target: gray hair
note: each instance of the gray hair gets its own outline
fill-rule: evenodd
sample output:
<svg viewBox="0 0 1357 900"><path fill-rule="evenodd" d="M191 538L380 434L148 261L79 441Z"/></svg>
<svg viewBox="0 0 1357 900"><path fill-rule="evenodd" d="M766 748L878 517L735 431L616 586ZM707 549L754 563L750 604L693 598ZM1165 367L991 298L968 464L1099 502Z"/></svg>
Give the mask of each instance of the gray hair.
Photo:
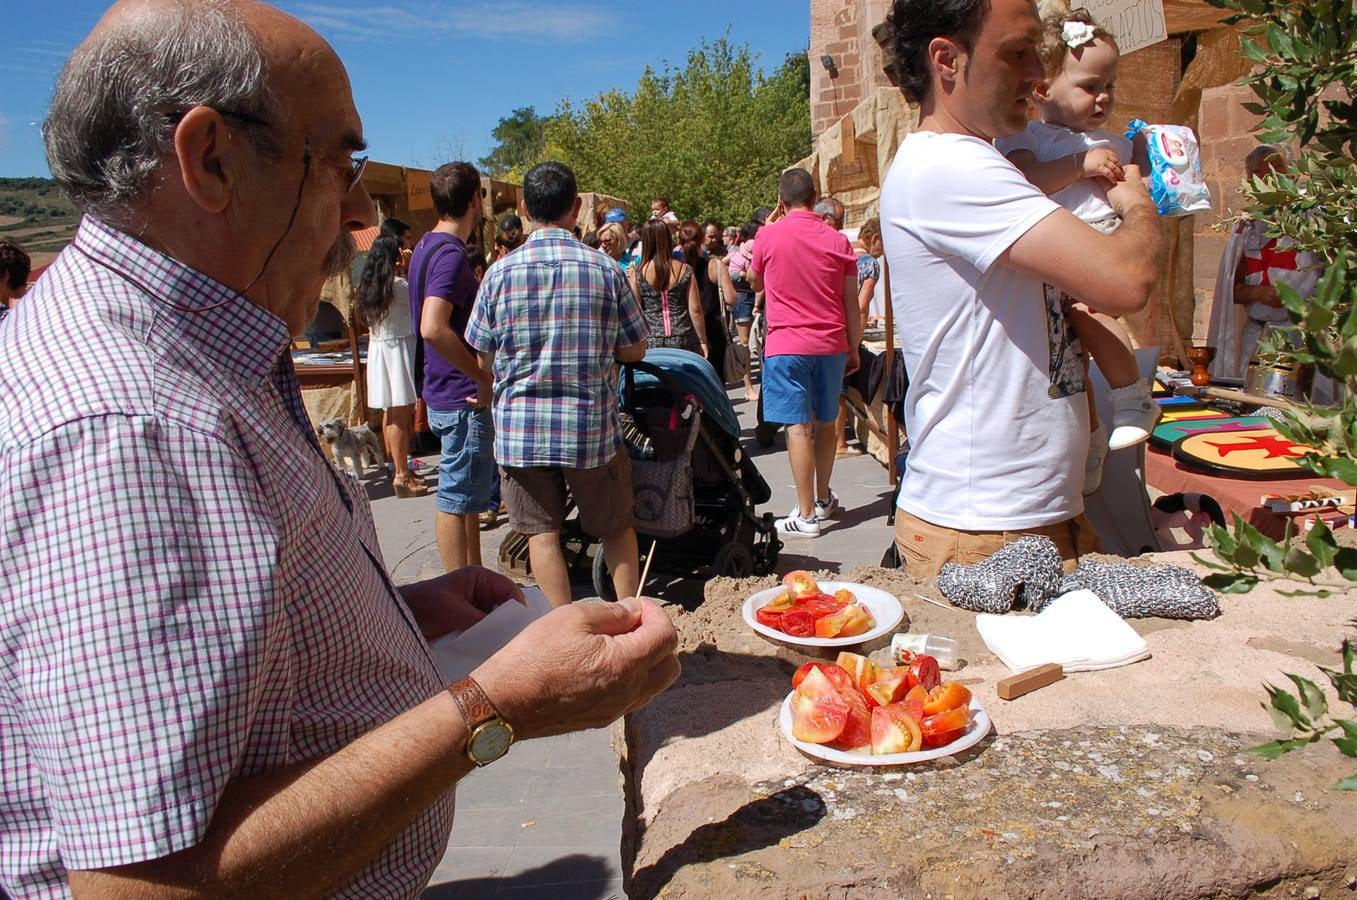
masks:
<svg viewBox="0 0 1357 900"><path fill-rule="evenodd" d="M821 197L814 207L813 214L820 218L831 218L841 227L844 219L845 211L844 205L838 200L831 196Z"/></svg>
<svg viewBox="0 0 1357 900"><path fill-rule="evenodd" d="M262 127L254 127L240 116L272 122L275 100L268 83L268 64L259 42L227 0L175 0L139 14L127 14L90 38L75 51L61 72L43 131L49 169L65 194L79 209L116 223L142 195L156 167L173 150L173 136L179 115L201 104L222 111L232 125L242 126L257 149L268 155L276 147Z"/></svg>
<svg viewBox="0 0 1357 900"><path fill-rule="evenodd" d="M1277 158L1285 162L1287 153L1283 147L1267 144L1261 144L1253 149L1245 158L1245 172L1247 176L1251 177L1259 172L1266 161Z"/></svg>

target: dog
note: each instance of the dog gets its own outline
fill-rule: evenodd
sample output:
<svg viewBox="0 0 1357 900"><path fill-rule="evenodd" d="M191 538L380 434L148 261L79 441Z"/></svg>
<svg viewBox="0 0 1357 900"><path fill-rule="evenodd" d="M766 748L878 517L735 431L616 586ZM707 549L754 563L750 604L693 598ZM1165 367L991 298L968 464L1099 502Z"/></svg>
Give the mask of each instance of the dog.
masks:
<svg viewBox="0 0 1357 900"><path fill-rule="evenodd" d="M379 439L366 423L348 428L341 419L335 418L321 423L316 430L319 437L331 446L336 465L342 469L346 462L354 476L361 480L363 476L365 457L372 465L385 466L386 458Z"/></svg>

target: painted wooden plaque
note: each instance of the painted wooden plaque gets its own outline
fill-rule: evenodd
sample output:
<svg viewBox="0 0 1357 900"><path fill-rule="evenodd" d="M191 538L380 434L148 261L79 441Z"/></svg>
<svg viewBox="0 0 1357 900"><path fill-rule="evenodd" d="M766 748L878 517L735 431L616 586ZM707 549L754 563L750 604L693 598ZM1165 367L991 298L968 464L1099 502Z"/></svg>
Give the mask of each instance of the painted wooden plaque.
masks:
<svg viewBox="0 0 1357 900"><path fill-rule="evenodd" d="M1163 421L1154 429L1149 440L1151 447L1162 452L1171 452L1172 446L1178 439L1195 434L1231 432L1262 429L1269 427L1269 420L1262 416L1242 416L1199 419L1179 419L1172 421Z"/></svg>
<svg viewBox="0 0 1357 900"><path fill-rule="evenodd" d="M1215 475L1240 478L1286 478L1312 475L1297 462L1309 450L1305 446L1293 443L1274 429L1268 428L1249 431L1188 435L1173 444L1172 457L1184 466Z"/></svg>
<svg viewBox="0 0 1357 900"><path fill-rule="evenodd" d="M1168 396L1155 399L1155 401L1162 409L1202 409L1207 408L1207 403L1199 398L1184 396Z"/></svg>
<svg viewBox="0 0 1357 900"><path fill-rule="evenodd" d="M1188 420L1229 418L1228 414L1222 411L1205 408L1193 409L1179 409L1167 408L1162 411L1161 423Z"/></svg>

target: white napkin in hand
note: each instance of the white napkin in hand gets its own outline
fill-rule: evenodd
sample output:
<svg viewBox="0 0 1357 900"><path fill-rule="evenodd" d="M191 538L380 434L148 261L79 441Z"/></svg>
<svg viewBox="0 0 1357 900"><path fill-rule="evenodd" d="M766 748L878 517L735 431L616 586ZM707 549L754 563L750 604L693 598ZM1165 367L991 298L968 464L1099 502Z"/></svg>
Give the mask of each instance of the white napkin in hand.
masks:
<svg viewBox="0 0 1357 900"><path fill-rule="evenodd" d="M987 646L1010 668L1016 671L1024 671L1046 663L1059 663L1067 671L1085 671L1117 667L1150 657L1149 645L1125 621L1108 607L1090 590L1078 590L1060 596L1036 616L1008 616L981 614L976 617L976 627Z"/></svg>
<svg viewBox="0 0 1357 900"><path fill-rule="evenodd" d="M438 639L430 644L444 680L451 683L469 674L483 662L503 647L530 623L551 611L551 604L538 588L524 588L526 605L513 601L504 602L474 626L464 632L453 632Z"/></svg>

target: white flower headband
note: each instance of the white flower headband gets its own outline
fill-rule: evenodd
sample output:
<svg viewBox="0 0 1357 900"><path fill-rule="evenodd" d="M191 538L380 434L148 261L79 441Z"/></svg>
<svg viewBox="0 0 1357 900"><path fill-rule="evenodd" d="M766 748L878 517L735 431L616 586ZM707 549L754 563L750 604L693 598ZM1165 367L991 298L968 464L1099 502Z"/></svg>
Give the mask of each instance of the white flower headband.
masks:
<svg viewBox="0 0 1357 900"><path fill-rule="evenodd" d="M1071 20L1063 22L1062 38L1070 49L1075 49L1094 40L1096 28L1094 25L1080 21Z"/></svg>

